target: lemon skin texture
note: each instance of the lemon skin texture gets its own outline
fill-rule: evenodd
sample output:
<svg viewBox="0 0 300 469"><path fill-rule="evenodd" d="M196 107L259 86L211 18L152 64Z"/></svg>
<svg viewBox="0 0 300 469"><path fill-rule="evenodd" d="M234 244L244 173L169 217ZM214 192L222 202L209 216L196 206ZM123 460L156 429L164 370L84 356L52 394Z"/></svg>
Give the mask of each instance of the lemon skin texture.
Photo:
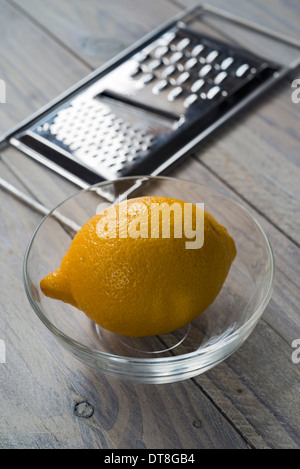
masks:
<svg viewBox="0 0 300 469"><path fill-rule="evenodd" d="M148 207L153 203L184 204L181 200L163 197L142 197L127 200L127 224L119 220L123 202L116 206L112 206L91 218L76 234L58 269L45 277L40 284L42 292L47 296L70 304L80 309L93 321L103 328L112 332L132 337L140 337L164 334L180 328L195 319L210 306L221 290L236 254L236 249L234 241L225 228L216 221L212 215L204 211L204 243L200 249L186 249L188 239L184 236L174 237L175 216L171 218L170 237L140 237L124 236L125 232L136 217L141 217L141 211ZM114 237L101 236L99 229L104 226L103 220L111 222L111 226L116 229ZM150 216L143 221L148 221L148 235L150 234L151 224ZM193 204L192 214L196 216L198 208ZM160 229L161 220L156 227L152 226L154 232ZM135 225L142 233L141 223Z"/></svg>

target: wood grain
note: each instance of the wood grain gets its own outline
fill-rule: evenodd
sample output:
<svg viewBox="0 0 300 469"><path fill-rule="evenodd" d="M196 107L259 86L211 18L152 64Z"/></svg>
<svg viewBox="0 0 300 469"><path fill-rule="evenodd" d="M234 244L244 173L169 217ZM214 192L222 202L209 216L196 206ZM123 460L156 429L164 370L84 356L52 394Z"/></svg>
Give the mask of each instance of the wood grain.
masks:
<svg viewBox="0 0 300 469"><path fill-rule="evenodd" d="M64 372L52 359L41 339L40 330L44 329L28 306L23 286L22 271L23 258L26 246L33 231L40 219L38 215L20 204L7 194L0 192L0 234L1 238L0 261L1 265L0 334L6 344L6 363L1 365L0 402L0 448L38 448L81 447L85 439L96 447L113 446L99 429L97 437L86 428L82 420L74 418L72 406L78 401L85 400L72 387ZM26 190L11 174L1 162L0 167L1 175L21 189Z"/></svg>
<svg viewBox="0 0 300 469"><path fill-rule="evenodd" d="M299 366L291 361L292 341L300 336L299 303L300 299L299 276L300 254L298 233L299 217L297 208L299 199L298 178L297 129L298 109L289 102L289 89L286 83L272 100L260 106L257 113L249 115L205 147L196 158L191 157L170 175L209 185L228 194L246 206L258 219L268 234L274 250L277 267L274 294L258 325L248 340L236 353L207 373L183 382L164 385L144 385L125 382L99 374L79 362L62 349L32 311L25 296L22 278L23 257L29 239L41 217L5 193L0 191L0 259L1 265L0 338L5 339L7 347L7 364L0 364L0 448L145 448L158 449L181 448L299 448L300 411L299 404ZM5 107L0 107L2 131L17 122L76 81L90 69L139 37L179 10L176 2L140 2L127 28L120 34L125 12L132 2L93 2L71 2L46 1L8 2L1 0L2 35L11 52L0 51L1 72L8 85L9 99ZM0 175L51 208L78 188L15 150L4 151L0 163ZM239 2L235 10L259 20L270 18L272 24L295 31L296 2Z"/></svg>
<svg viewBox="0 0 300 469"><path fill-rule="evenodd" d="M240 118L198 151L197 155L200 160L246 200L254 206L296 243L300 243L299 219L293 216L300 202L299 177L299 116L300 106L292 102L291 96L292 77L284 80L283 85L246 114L245 118ZM115 2L112 12L107 14L110 10L107 1L100 5L93 1L83 4L77 1L67 6L60 2L41 2L33 0L25 4L19 0L13 0L12 4L16 4L46 30L54 32L56 37L74 54L84 59L85 63L95 68L129 45L156 26L178 12L178 8L170 2L160 2L159 11L159 22L156 12L159 4L143 1L138 3L138 7L132 8L132 2ZM295 0L289 0L283 4L276 0L275 4L269 0L249 2L243 1L229 5L222 0L214 0L211 4L221 8L224 7L233 13L283 33L297 37L300 15ZM125 28L123 20L127 7L131 13ZM197 3L189 0L179 2L184 8ZM117 40L118 44L110 45Z"/></svg>
<svg viewBox="0 0 300 469"><path fill-rule="evenodd" d="M252 113L235 123L222 134L212 139L202 152L197 153L199 160L258 210L275 225L279 227L285 234L299 244L300 220L296 215L300 201L300 195L299 184L300 170L298 158L299 148L299 106L291 102L290 86L284 84L279 92Z"/></svg>

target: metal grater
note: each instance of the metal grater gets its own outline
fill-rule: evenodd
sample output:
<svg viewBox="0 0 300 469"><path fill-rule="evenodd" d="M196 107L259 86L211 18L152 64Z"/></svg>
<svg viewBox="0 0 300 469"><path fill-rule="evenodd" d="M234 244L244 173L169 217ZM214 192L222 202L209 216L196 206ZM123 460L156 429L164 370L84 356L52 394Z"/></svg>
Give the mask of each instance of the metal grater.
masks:
<svg viewBox="0 0 300 469"><path fill-rule="evenodd" d="M178 16L153 32L104 67L96 71L45 108L2 137L0 144L11 144L82 186L105 180L131 175L159 174L166 171L196 148L201 142L229 120L299 64L299 58L286 65L263 55L269 51L268 46L263 50L253 51L229 37L234 24L247 28L297 50L300 46L293 41L209 7L197 7ZM224 30L216 25L208 26L207 17L223 21ZM224 27L224 20L231 23L229 30Z"/></svg>

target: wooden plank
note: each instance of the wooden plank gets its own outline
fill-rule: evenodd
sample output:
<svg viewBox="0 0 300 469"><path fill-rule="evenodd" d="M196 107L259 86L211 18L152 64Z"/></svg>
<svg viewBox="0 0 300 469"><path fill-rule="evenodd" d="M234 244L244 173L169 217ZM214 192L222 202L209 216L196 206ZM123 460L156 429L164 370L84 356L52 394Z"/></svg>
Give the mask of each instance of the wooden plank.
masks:
<svg viewBox="0 0 300 469"><path fill-rule="evenodd" d="M193 380L199 385L239 432L250 446L262 448L269 447L298 447L297 430L299 426L299 413L296 408L296 403L291 407L288 403L292 401L298 402L297 398L298 392L294 385L299 378L299 368L291 362L292 341L300 336L299 305L300 294L299 288L295 288L293 279L299 276L299 249L259 216L259 221L263 224L271 240L277 261L277 275L274 294L271 301L254 333L242 348L221 365ZM124 384L110 378L100 377L95 373L86 369L64 354L64 371L80 394L86 393L85 398L98 409L97 393L101 390L101 395L106 396L101 404L101 410L104 405L108 428L112 425L109 436L120 447L127 447L125 435L136 433L131 429L137 422L133 419L128 423L127 407L120 409L116 417L117 396L134 394L148 396L151 403L151 386ZM192 158L185 166L184 173L180 167L173 175L186 178L223 190L227 189L215 178ZM139 415L142 422L155 421L153 414L149 415L143 404L137 402L132 411L134 415ZM44 332L42 335L55 360L61 361L62 351ZM149 439L144 439L139 435L138 441L143 440L145 445L154 448L156 444L163 444L166 427L155 440L148 435ZM209 442L202 433L200 442L196 441L196 445L212 447L215 443ZM164 418L171 426L170 416L173 415L168 406ZM181 385L166 385L176 394ZM285 393L281 397L280 392L283 379L285 384ZM178 434L171 438L172 444L178 444ZM160 412L161 402L158 410L150 406L154 415ZM86 392L87 383L92 383L92 388ZM137 392L135 386L142 388L144 392ZM192 393L192 388L188 387L188 394ZM267 380L262 379L263 375L269 376ZM116 419L118 425L110 424ZM204 431L208 432L210 422ZM184 407L184 400L179 405ZM124 431L125 421L128 426ZM55 185L51 188L55 193ZM268 427L264 424L268 420ZM102 413L99 419L104 418Z"/></svg>
<svg viewBox="0 0 300 469"><path fill-rule="evenodd" d="M25 192L48 208L51 209L68 197L74 194L80 190L78 186L67 180L63 177L50 170L29 157L18 151L12 147L9 147L1 152L1 158L6 167L20 182Z"/></svg>
<svg viewBox="0 0 300 469"><path fill-rule="evenodd" d="M7 362L3 366L0 388L1 409L0 447L31 448L87 448L110 447L126 448L141 447L182 448L223 447L246 448L244 441L208 399L191 381L163 386L142 386L108 379L92 371L74 359L58 345L33 313L24 295L22 283L22 268L23 254L29 239L38 221L38 216L30 210L25 208L6 194L1 193L1 217L0 236L5 242L0 245L0 263L6 266L2 286L6 294L0 301L2 314L0 330L7 345ZM78 418L75 408L79 402L88 402L93 414L89 419ZM201 428L196 430L192 423L201 419ZM224 431L219 435L220 426Z"/></svg>
<svg viewBox="0 0 300 469"><path fill-rule="evenodd" d="M37 110L87 74L89 69L75 58L29 20L5 2L1 1L1 8L0 25L1 33L0 78L6 82L6 103L0 105L0 133L3 133Z"/></svg>

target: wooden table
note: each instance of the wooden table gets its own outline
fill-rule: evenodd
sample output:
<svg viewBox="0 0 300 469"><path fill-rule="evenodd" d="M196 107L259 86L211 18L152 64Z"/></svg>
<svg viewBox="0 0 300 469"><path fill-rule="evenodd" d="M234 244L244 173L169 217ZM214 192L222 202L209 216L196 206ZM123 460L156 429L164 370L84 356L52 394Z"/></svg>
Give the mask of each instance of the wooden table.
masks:
<svg viewBox="0 0 300 469"><path fill-rule="evenodd" d="M6 344L6 363L0 363L0 448L89 448L130 449L139 448L162 449L237 448L300 448L300 365L292 361L293 341L300 338L300 221L299 104L291 102L292 80L297 77L297 73L285 79L278 89L252 112L233 124L172 172L172 176L203 183L226 192L237 199L254 214L267 232L274 250L277 267L274 294L255 330L243 346L224 362L200 376L174 384L155 385L133 384L104 376L83 365L61 348L33 312L25 296L22 278L22 262L27 244L41 216L5 192L0 191L0 259L1 263L0 338ZM6 104L0 104L0 129L3 133L82 78L89 72L191 3L187 0L174 1L170 0L72 0L0 0L0 78L6 81ZM0 176L50 208L77 190L76 186L10 147L1 153ZM298 0L260 0L231 2L216 0L211 3L250 19L296 37L299 32L300 11Z"/></svg>

